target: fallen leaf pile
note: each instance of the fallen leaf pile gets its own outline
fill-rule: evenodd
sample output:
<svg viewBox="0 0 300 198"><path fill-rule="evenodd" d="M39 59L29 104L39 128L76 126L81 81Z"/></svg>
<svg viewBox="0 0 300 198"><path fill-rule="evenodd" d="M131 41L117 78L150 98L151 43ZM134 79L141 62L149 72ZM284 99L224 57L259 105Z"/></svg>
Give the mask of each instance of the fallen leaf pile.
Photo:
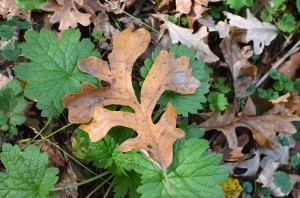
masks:
<svg viewBox="0 0 300 198"><path fill-rule="evenodd" d="M99 79L110 83L109 87L98 88L91 84L87 83L82 84L81 94L69 94L63 98L63 104L69 109L69 121L76 123L82 123L80 128L88 132L91 140L96 141L102 139L113 126L123 126L134 129L138 134L136 138L129 139L119 146L119 150L123 152L129 151L135 148L147 151L151 159L157 162L164 171L172 163L172 147L174 142L185 135L181 130L176 128L176 120L177 114L175 109L169 103L165 112L161 117L158 123L154 124L151 117L153 111L157 101L164 91L169 90L177 92L181 94L193 94L200 85L200 82L192 76L192 71L189 65L189 59L186 57L175 59L173 54L163 51L160 52L143 84L141 92L140 103L136 96L132 85L131 74L133 65L136 60L146 49L150 41L150 33L143 29L133 32L129 28L113 38L113 51L108 57L110 65L106 62L95 57L90 57L79 61L78 65L81 71L91 74ZM104 108L105 106L115 104L132 107L134 113L118 111L111 111Z"/></svg>
<svg viewBox="0 0 300 198"><path fill-rule="evenodd" d="M208 131L214 129L222 132L225 136L227 140L229 147L234 151L238 146L238 140L236 132L236 127L244 127L249 129L252 133L254 139L261 148L276 149L278 146L278 142L276 138L276 133L281 132L289 134L293 134L297 131L291 122L294 121L300 121L299 116L293 115L289 116L285 115L268 115L256 116L256 109L251 99L248 99L246 106L242 112L237 116L235 116L236 111L235 111L233 106L229 106L223 114L219 113L215 113L209 116L204 122L198 126L204 128Z"/></svg>

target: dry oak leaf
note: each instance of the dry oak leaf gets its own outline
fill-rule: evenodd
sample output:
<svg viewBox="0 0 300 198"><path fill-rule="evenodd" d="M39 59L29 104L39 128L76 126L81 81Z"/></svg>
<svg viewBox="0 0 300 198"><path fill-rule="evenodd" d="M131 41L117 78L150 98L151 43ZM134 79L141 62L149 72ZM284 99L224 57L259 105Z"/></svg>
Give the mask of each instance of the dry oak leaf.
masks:
<svg viewBox="0 0 300 198"><path fill-rule="evenodd" d="M193 26L194 22L202 16L202 12L203 13L209 9L205 7L198 3L194 2L193 2L189 13L187 15L188 22L190 30L191 29L193 29Z"/></svg>
<svg viewBox="0 0 300 198"><path fill-rule="evenodd" d="M176 11L180 12L181 13L188 14L190 11L192 4L192 0L176 0Z"/></svg>
<svg viewBox="0 0 300 198"><path fill-rule="evenodd" d="M300 121L300 116L271 115L255 116L256 109L251 99L249 98L243 111L238 115L240 116L235 116L235 111L233 105L228 106L227 110L223 114L219 113L215 113L208 119L199 125L199 127L203 128L207 131L214 129L222 132L226 137L228 144L229 148L233 149L233 150L238 148L238 139L236 133L236 127L245 127L249 129L253 133L253 137L260 147L270 149L274 149L278 148L278 142L276 138L276 133L279 132L290 134L296 133L297 131L291 122L294 121Z"/></svg>
<svg viewBox="0 0 300 198"><path fill-rule="evenodd" d="M219 59L210 49L208 45L204 42L204 40L208 35L207 27L203 26L194 34L192 29L184 28L178 26L166 20L166 15L160 14L153 14L152 16L158 17L159 18L164 21L166 25L170 35L171 40L173 44L176 43L180 42L180 43L185 45L190 48L196 50L196 55L195 55L198 60L203 62L206 63L210 63L218 61Z"/></svg>
<svg viewBox="0 0 300 198"><path fill-rule="evenodd" d="M79 12L75 4L75 1L81 3L81 1L79 0L67 0L63 1L59 0L48 0L48 2L42 6L42 10L47 11L54 12L54 13L50 18L50 23L54 24L60 21L59 30L65 30L69 28L70 27L75 28L77 27L77 23L79 23L84 26L88 26L90 24L90 20L91 14L83 13Z"/></svg>
<svg viewBox="0 0 300 198"><path fill-rule="evenodd" d="M247 8L247 19L245 19L237 15L234 15L228 12L224 11L224 13L228 19L230 19L229 25L243 29L247 29L246 40L247 43L251 41L253 41L254 49L254 53L257 54L261 54L264 48L264 46L268 46L271 42L272 40L276 38L278 33L277 30L276 26L273 25L269 23L259 21Z"/></svg>
<svg viewBox="0 0 300 198"><path fill-rule="evenodd" d="M22 8L20 8L16 5L15 0L1 0L0 3L0 14L4 19L15 16L19 18L24 19L28 21L30 21L30 13L24 9Z"/></svg>
<svg viewBox="0 0 300 198"><path fill-rule="evenodd" d="M177 114L175 109L169 103L166 111L162 116L157 124L154 124L151 117L153 110L159 98L164 91L169 90L177 92L181 94L193 94L200 85L200 82L192 76L192 70L189 66L189 58L183 57L175 59L173 54L163 50L158 55L148 75L143 84L141 92L141 102L138 101L132 86L131 74L133 65L137 58L146 50L150 40L150 33L143 28L134 32L128 28L122 32L113 38L113 51L108 57L110 65L106 62L95 57L91 57L79 61L78 65L81 70L109 83L110 87L98 88L91 84L87 83L82 85L82 89L80 94L69 94L63 98L63 104L69 109L69 121L77 123L90 123L81 125L80 128L88 132L91 141L97 141L104 137L113 126L123 126L134 129L138 133L137 137L128 140L119 146L119 151L126 152L136 148L147 151L151 159L155 160L164 171L172 162L172 145L178 139L185 135L180 129L176 128L176 122ZM131 107L135 113L108 110L103 107L112 104L117 104Z"/></svg>
<svg viewBox="0 0 300 198"><path fill-rule="evenodd" d="M279 72L288 77L291 79L294 79L296 75L296 72L299 70L300 66L300 51L299 51L292 55L291 55L289 60L287 61L280 67Z"/></svg>
<svg viewBox="0 0 300 198"><path fill-rule="evenodd" d="M246 46L241 49L239 43L245 43L245 30L234 30L230 35L230 36L225 38L220 44L220 48L223 54L225 60L232 73L234 84L235 97L239 99L245 97L249 95L248 88L255 84L257 75L257 67L251 64L248 60L253 54L251 50L249 50L251 46Z"/></svg>

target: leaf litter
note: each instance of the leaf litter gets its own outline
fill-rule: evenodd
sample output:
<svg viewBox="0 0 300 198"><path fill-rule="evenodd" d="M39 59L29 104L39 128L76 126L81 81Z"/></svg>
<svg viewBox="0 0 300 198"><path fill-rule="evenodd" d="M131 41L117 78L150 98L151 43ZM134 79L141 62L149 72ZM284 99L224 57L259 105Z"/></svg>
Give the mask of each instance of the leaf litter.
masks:
<svg viewBox="0 0 300 198"><path fill-rule="evenodd" d="M90 139L95 143L107 136L110 129L116 126L125 126L133 129L138 135L124 141L120 146L116 145L121 152L127 152L133 149L140 149L157 165L154 170L150 163L140 159L145 164L145 170L135 169L142 175L142 185L133 189L145 196L158 195L169 195L171 188L166 191L163 186L176 186L177 179L181 181L185 174L182 169L190 169L199 180L203 175L191 168L184 167L193 156L187 157L181 166L175 163L185 154L185 148L177 152L178 141L183 141L185 133L177 127L178 114L176 105L167 104L165 112L160 116L157 123L152 120L152 115L162 103L157 103L164 91L168 90L192 96L205 83L192 76L193 64L185 57L179 58L163 50L159 54L141 89L141 97L133 88L132 79L140 79L133 66L139 65L139 60L149 56L153 48L158 47L169 50L171 43L183 44L196 51L195 55L198 60L206 63L215 71L210 75L215 81L221 76L229 79L234 89L225 95L230 104L224 112L208 112L204 99L196 101L204 108L198 109L201 118L196 120L198 127L206 129L206 135L214 134L210 140L211 151L223 154L222 160L236 178L249 177L259 176L257 182L262 183L262 187L269 188L272 195L277 197L287 195L290 191L287 184L279 181L290 177L292 185L300 179L294 175L283 175L278 169L284 170L289 163L289 157L295 150L293 134L297 131L293 122L299 121L299 90L291 91L277 98L262 102L257 93L251 94L248 90L258 83L263 87L269 87L272 82L267 80L261 85L261 75L274 64L283 63L279 71L293 80L297 79L299 66L298 61L299 52L284 54L284 50L291 46L288 41L278 48L274 47L274 43L279 41L282 34L272 22L260 21L257 9L241 7L241 2L225 2L232 8L238 7L243 10L217 10L225 4L218 0L177 0L174 4L169 0L157 1L155 5L148 1L109 1L71 0L65 1L51 0L40 9L47 12L49 24L43 26L61 31L57 36L70 27L86 31L95 28L104 31L104 39L97 43L98 49L105 50L103 59L105 60L107 51L113 51L108 57L109 63L91 55L96 55L91 52L81 60L77 60L71 65L73 69L77 61L80 70L97 78L104 86L99 86L94 79L89 79L93 84L77 79L81 82L76 84L76 88L60 94L58 99L67 94L62 101L63 105L69 109L69 122L81 124L80 128L88 132ZM15 1L3 0L0 4L0 13L4 20L14 16L30 22L32 13L15 5ZM37 99L38 106L46 116L61 113L63 109L59 99L55 100L55 109L48 109L49 100L45 97L41 98L42 89L30 92L25 84L25 95L31 99ZM150 34L144 30L133 31L129 29L121 31L124 27L139 28L144 24L151 23L152 28L150 44ZM131 111L109 110L109 105L130 107ZM190 140L182 144L200 151L200 146L195 146L197 141ZM126 195L126 188L121 188L119 182L119 187L114 188L115 195ZM29 84L33 81L22 75L16 66L17 77ZM162 190L148 191L152 181L157 183ZM124 12L132 11L134 16L141 21L125 16ZM153 175L160 175L170 179L165 180L153 179ZM154 31L159 30L163 32L163 28L169 30L161 35L154 35ZM195 119L189 114L187 118L179 117L182 121L190 121ZM196 165L200 167L204 159L197 159ZM192 187L188 193L201 193ZM288 139L288 145L281 145L284 138ZM173 23L168 18L173 15L177 22ZM294 38L298 33L289 35L289 39ZM222 175L222 182L226 176L224 169ZM147 17L151 14L161 19ZM31 64L38 62L31 57ZM262 56L269 56L265 63ZM65 177L75 182L76 178ZM152 176L147 177L146 169ZM247 170L243 173L237 173L241 170ZM121 181L119 175L115 181ZM188 24L183 24L186 17ZM189 182L189 175L184 182ZM187 113L198 114L188 110ZM123 172L129 176L133 173ZM183 193L176 190L172 193ZM218 68L227 73L219 72ZM146 50L149 44L151 50ZM69 174L67 169L63 174ZM294 87L299 86L296 81ZM262 106L264 113L260 112ZM209 90L216 92L221 90ZM178 184L179 188L185 188Z"/></svg>

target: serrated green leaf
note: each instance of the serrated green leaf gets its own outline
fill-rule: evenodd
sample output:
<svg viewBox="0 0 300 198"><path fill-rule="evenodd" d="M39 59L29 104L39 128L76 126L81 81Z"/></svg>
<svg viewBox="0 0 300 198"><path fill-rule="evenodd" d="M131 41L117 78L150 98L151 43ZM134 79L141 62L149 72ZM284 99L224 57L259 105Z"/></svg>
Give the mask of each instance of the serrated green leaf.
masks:
<svg viewBox="0 0 300 198"><path fill-rule="evenodd" d="M251 7L253 4L253 0L237 0L239 1L235 0L227 0L225 1L227 5L229 5L230 8L235 10L239 10L243 7Z"/></svg>
<svg viewBox="0 0 300 198"><path fill-rule="evenodd" d="M260 16L263 21L266 22L271 22L273 18L273 13L274 15L275 11L273 8L266 8L264 9L263 9Z"/></svg>
<svg viewBox="0 0 300 198"><path fill-rule="evenodd" d="M291 183L290 178L285 172L279 171L274 174L274 182L276 186L280 188L283 193L287 195L290 191L291 191L292 187Z"/></svg>
<svg viewBox="0 0 300 198"><path fill-rule="evenodd" d="M49 192L54 186L54 185L58 179L57 175L59 170L56 168L47 168L49 162L47 154L43 153L43 155L36 146L31 145L26 148L23 153L18 146L13 146L9 144L4 144L2 149L2 153L0 154L0 158L6 169L6 173L0 173L0 197L7 198L11 198L15 197L22 198L26 198L30 197L41 198L53 197Z"/></svg>
<svg viewBox="0 0 300 198"><path fill-rule="evenodd" d="M113 181L114 185L114 198L123 198L127 196L125 195L129 195L130 198L135 198L140 197L140 194L137 193L137 189L140 184L140 175L134 171L129 171L131 172L127 172L127 177L126 175L116 176Z"/></svg>
<svg viewBox="0 0 300 198"><path fill-rule="evenodd" d="M201 140L194 138L188 140L174 151L174 156L172 165L167 170L168 179L171 187L171 192L168 192L162 170L152 163L148 158L143 155L136 155L137 164L140 164L135 169L138 173L142 174L142 185L138 187L138 192L142 194L142 197L202 197L217 198L222 197L224 193L219 184L225 182L229 174L228 169L222 166L219 166L222 156L217 154L210 154L206 153L208 146L208 142L205 140Z"/></svg>
<svg viewBox="0 0 300 198"><path fill-rule="evenodd" d="M300 164L300 160L298 156L296 155L292 155L290 158L290 166L294 169Z"/></svg>
<svg viewBox="0 0 300 198"><path fill-rule="evenodd" d="M208 96L208 99L210 110L217 112L223 111L227 108L228 104L228 101L226 97L223 93L215 92L210 92Z"/></svg>
<svg viewBox="0 0 300 198"><path fill-rule="evenodd" d="M8 136L12 137L12 136L17 134L16 130L16 126L23 124L26 120L25 116L21 114L24 107L25 107L26 103L26 102L22 94L22 88L20 84L17 80L13 80L3 87L0 91L0 122L1 130L9 132Z"/></svg>
<svg viewBox="0 0 300 198"><path fill-rule="evenodd" d="M18 59L20 54L20 49L16 48L15 46L11 44L7 44L3 49L3 53L2 53L4 57L8 60L13 61Z"/></svg>
<svg viewBox="0 0 300 198"><path fill-rule="evenodd" d="M73 142L73 145L76 145L76 148L84 147L84 150L80 149L79 152L79 156L76 151L74 154L78 157L93 162L94 165L100 168L105 168L111 171L114 175L126 174L125 170L132 170L135 166L134 151L123 153L118 150L118 146L132 135L132 130L127 128L121 127L113 127L110 131L104 138L96 142L90 142L88 135L84 130L78 129L76 131L76 138L78 141Z"/></svg>
<svg viewBox="0 0 300 198"><path fill-rule="evenodd" d="M12 38L14 33L14 32L11 26L7 25L1 25L0 28L0 36L2 40L6 41Z"/></svg>
<svg viewBox="0 0 300 198"><path fill-rule="evenodd" d="M19 7L29 10L41 9L42 5L48 2L46 1L48 0L15 0L16 5Z"/></svg>
<svg viewBox="0 0 300 198"><path fill-rule="evenodd" d="M293 15L289 13L285 13L279 21L278 21L277 25L278 27L281 31L290 33L290 32L294 31L294 30L296 26L296 21Z"/></svg>
<svg viewBox="0 0 300 198"><path fill-rule="evenodd" d="M25 91L25 95L32 100L37 100L37 107L42 110L42 116L47 117L51 117L58 116L64 109L61 100L63 96L69 93L79 93L82 82L89 82L97 85L98 82L96 78L80 71L77 66L77 62L81 59L94 55L92 51L94 47L93 43L88 39L83 39L80 43L79 40L81 35L79 30L69 29L63 32L59 41L58 42L53 32L45 29L42 29L39 33L31 31L27 31L25 34L26 43L21 46L23 54L32 61L28 63L21 63L13 68L18 78L27 81L27 85Z"/></svg>

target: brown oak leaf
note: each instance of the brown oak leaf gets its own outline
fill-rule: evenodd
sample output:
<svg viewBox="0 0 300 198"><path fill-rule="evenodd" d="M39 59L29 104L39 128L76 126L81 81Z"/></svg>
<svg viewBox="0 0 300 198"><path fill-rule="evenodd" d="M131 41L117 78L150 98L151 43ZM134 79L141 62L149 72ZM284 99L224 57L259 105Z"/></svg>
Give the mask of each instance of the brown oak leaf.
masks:
<svg viewBox="0 0 300 198"><path fill-rule="evenodd" d="M238 141L236 133L236 127L245 127L251 130L254 139L261 147L269 149L274 149L278 147L278 142L276 138L276 133L279 132L290 134L296 133L297 131L291 122L294 121L300 121L300 116L271 115L255 116L256 109L250 97L247 102L246 106L242 112L237 116L235 116L235 110L233 105L228 106L227 110L223 114L219 113L215 113L209 118L198 126L203 128L207 131L214 129L222 132L226 137L229 147L234 150L234 149L238 148Z"/></svg>
<svg viewBox="0 0 300 198"><path fill-rule="evenodd" d="M250 46L246 46L241 49L238 43L245 43L245 32L240 30L236 30L231 33L229 37L227 37L221 42L220 47L226 62L231 71L233 78L234 89L235 93L235 97L239 99L248 96L249 94L247 91L248 88L255 84L256 80L257 72L257 67L251 64L248 60L253 54L250 50Z"/></svg>
<svg viewBox="0 0 300 198"><path fill-rule="evenodd" d="M287 61L280 67L279 72L286 76L287 76L291 79L294 79L296 76L296 74L300 67L300 51L299 51L292 55L291 55L289 60Z"/></svg>
<svg viewBox="0 0 300 198"><path fill-rule="evenodd" d="M84 26L86 26L90 24L90 20L91 14L83 13L78 10L75 4L75 1L81 3L81 1L79 0L67 0L63 1L59 0L48 0L48 2L42 6L42 10L47 11L54 12L50 19L50 23L54 24L60 21L59 30L65 30L69 28L70 27L75 28L77 27L77 23L79 23Z"/></svg>
<svg viewBox="0 0 300 198"><path fill-rule="evenodd" d="M28 21L30 21L30 13L24 9L17 6L15 2L15 0L1 0L0 3L0 14L4 19L15 16L19 18L24 19Z"/></svg>
<svg viewBox="0 0 300 198"><path fill-rule="evenodd" d="M140 149L148 152L150 158L157 162L161 167L164 170L172 163L172 145L178 139L185 135L180 129L176 128L176 122L177 114L175 109L169 103L166 111L161 117L158 123L154 124L151 117L154 108L159 98L164 91L169 90L177 92L181 94L193 94L200 85L200 82L192 76L192 70L189 66L189 59L186 57L175 59L173 54L163 50L158 55L148 75L143 84L141 91L140 103L136 96L132 85L131 74L133 65L138 57L146 50L150 40L150 33L143 29L133 32L129 28L122 32L113 38L113 51L108 57L110 64L95 57L90 57L79 61L78 65L81 71L91 74L99 79L110 83L110 87L98 88L93 85L86 83L82 85L81 93L77 94L69 94L63 98L63 104L69 109L69 121L77 123L88 123L80 125L80 128L88 132L90 137L91 141L97 141L104 137L113 126L124 126L134 129L138 134L136 138L129 139L119 146L119 150L125 152L135 149ZM118 104L131 107L135 112L110 111L104 108L106 105Z"/></svg>

